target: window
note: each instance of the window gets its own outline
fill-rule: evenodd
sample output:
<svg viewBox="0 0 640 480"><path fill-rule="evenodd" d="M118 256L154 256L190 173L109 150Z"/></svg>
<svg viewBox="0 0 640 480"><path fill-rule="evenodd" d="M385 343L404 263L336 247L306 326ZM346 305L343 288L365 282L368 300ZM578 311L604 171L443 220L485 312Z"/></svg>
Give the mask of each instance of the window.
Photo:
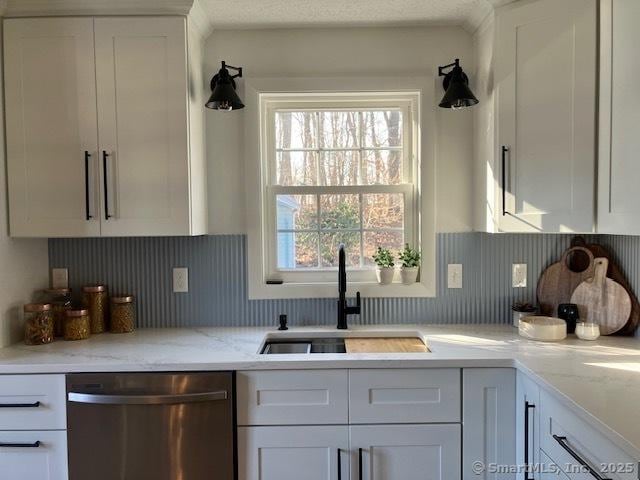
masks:
<svg viewBox="0 0 640 480"><path fill-rule="evenodd" d="M262 128L265 142L262 153L264 192L264 241L266 278L295 283L326 282L335 281L339 244L345 244L350 281L375 282L374 264L372 257L379 245L397 252L406 243L418 244L415 192L414 100L401 95L369 94L367 98L336 94L319 97L277 95L265 104Z"/></svg>

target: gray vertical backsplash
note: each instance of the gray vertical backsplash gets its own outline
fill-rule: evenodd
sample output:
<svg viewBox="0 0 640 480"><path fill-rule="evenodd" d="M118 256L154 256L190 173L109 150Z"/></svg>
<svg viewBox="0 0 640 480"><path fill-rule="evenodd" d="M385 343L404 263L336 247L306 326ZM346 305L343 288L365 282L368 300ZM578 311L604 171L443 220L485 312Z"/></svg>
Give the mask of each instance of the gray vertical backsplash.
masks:
<svg viewBox="0 0 640 480"><path fill-rule="evenodd" d="M336 320L336 299L249 300L247 293L247 244L245 235L225 235L221 236L132 238L49 239L50 268L68 267L70 283L76 293L83 284L105 282L112 292L133 293L137 298L140 327L217 326L255 326L276 325L278 314L287 313L292 325L333 324ZM437 235L437 298L363 298L362 316L350 318L353 323L371 324L392 323L507 323L511 322L510 305L515 300L534 300L537 279L542 269L557 259L568 246L573 235L450 233ZM610 247L634 288L638 288L640 271L640 237L597 236L588 238ZM172 267L189 267L189 293L172 294ZM446 289L447 263L463 263L463 289ZM511 288L511 269L513 263L528 263L527 288Z"/></svg>

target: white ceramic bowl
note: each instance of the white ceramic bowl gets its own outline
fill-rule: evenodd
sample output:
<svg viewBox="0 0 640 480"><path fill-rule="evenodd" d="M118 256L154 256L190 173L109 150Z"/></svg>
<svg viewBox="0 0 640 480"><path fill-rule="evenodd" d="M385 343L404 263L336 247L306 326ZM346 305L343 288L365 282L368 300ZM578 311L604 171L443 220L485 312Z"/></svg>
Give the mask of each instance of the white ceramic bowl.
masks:
<svg viewBox="0 0 640 480"><path fill-rule="evenodd" d="M580 322L576 324L576 330L575 332L577 337L583 340L587 340L592 341L597 339L600 335L600 330L599 325L595 323L590 323Z"/></svg>
<svg viewBox="0 0 640 480"><path fill-rule="evenodd" d="M533 316L529 316L521 319L519 323L519 334L524 337L534 340L543 341L559 341L565 339L567 334L567 326L565 321L555 317Z"/></svg>

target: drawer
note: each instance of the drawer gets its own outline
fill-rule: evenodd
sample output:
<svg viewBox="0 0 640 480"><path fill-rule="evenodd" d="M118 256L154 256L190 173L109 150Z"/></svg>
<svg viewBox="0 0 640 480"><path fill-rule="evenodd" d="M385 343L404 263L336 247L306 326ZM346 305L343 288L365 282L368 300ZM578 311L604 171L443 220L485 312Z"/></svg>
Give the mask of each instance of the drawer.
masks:
<svg viewBox="0 0 640 480"><path fill-rule="evenodd" d="M66 418L65 379L64 375L1 375L0 380L0 430L66 430Z"/></svg>
<svg viewBox="0 0 640 480"><path fill-rule="evenodd" d="M364 369L366 370L350 370L349 383L350 399L349 404L350 422L355 424L400 423L460 422L461 398L461 381L459 369Z"/></svg>
<svg viewBox="0 0 640 480"><path fill-rule="evenodd" d="M590 475L587 471L581 471L579 463L571 451L590 465L603 478L618 480L637 480L638 458L633 458L613 443L594 427L577 415L546 392L541 392L541 437L540 442L541 448L552 460L555 464L560 465L571 479L588 480L594 480L594 476Z"/></svg>
<svg viewBox="0 0 640 480"><path fill-rule="evenodd" d="M348 420L348 372L344 370L283 370L281 371L260 371L238 372L237 377L238 425L283 425L346 424Z"/></svg>
<svg viewBox="0 0 640 480"><path fill-rule="evenodd" d="M9 480L67 480L68 474L66 432L62 431L0 431L0 477Z"/></svg>

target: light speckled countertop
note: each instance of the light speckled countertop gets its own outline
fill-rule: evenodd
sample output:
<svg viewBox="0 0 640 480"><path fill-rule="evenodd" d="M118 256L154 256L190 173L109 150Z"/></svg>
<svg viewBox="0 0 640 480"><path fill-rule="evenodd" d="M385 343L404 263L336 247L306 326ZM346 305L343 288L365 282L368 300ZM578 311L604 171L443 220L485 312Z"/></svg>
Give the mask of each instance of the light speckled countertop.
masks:
<svg viewBox="0 0 640 480"><path fill-rule="evenodd" d="M631 455L640 460L640 342L637 338L602 337L595 342L585 342L572 337L560 343L542 343L522 339L511 326L473 325L415 325L411 326L378 326L352 327L351 334L404 330L422 334L432 351L428 353L396 354L357 354L257 355L266 333L274 333L275 328L221 328L147 329L124 335L104 334L79 342L57 342L50 345L32 347L17 345L0 349L0 374L129 371L241 370L256 369L363 368L470 367L516 367L546 387L583 417L595 424L603 433ZM333 327L294 327L287 334L337 333Z"/></svg>

